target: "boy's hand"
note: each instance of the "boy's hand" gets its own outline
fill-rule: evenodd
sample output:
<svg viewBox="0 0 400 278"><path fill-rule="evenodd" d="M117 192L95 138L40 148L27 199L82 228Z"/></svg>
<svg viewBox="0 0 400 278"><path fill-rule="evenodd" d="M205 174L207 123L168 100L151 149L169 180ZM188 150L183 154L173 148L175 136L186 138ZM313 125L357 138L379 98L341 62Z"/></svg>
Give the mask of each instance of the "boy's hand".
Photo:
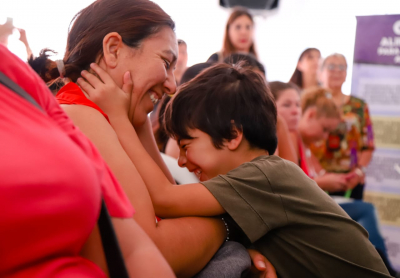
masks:
<svg viewBox="0 0 400 278"><path fill-rule="evenodd" d="M77 82L85 94L87 98L94 102L96 104L107 114L110 119L112 118L127 117L132 118L134 105L131 105L132 97L133 83L131 77L130 72L126 72L123 77L123 84L122 89L117 86L114 81L109 75L109 74L96 64L92 63L90 66L93 71L99 76L99 78L93 74L92 74L87 71L82 71L82 78L78 78Z"/></svg>
<svg viewBox="0 0 400 278"><path fill-rule="evenodd" d="M276 271L274 267L262 254L255 250L251 249L247 249L252 261L251 277L256 278L277 278L277 276Z"/></svg>

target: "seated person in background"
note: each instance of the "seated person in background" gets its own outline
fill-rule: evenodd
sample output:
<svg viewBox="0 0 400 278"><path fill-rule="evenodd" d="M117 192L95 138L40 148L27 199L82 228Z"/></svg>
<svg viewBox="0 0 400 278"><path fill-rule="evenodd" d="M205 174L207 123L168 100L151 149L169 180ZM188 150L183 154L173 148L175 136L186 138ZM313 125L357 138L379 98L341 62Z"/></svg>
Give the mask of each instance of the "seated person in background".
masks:
<svg viewBox="0 0 400 278"><path fill-rule="evenodd" d="M276 130L276 106L263 78L252 71L236 66L219 64L204 71L194 79L180 87L179 92L168 106L165 114L167 131L176 138L180 146L179 164L196 173L202 183L177 186L171 183L142 146L132 125L120 123L115 129L118 138L132 156L132 160L147 185L157 214L164 217L195 216L222 216L229 228L228 240L234 238L258 250L270 260L275 267L278 275L284 277L390 277L384 264L373 246L368 240L367 232L353 220L295 164L268 154L274 154L277 145ZM104 93L91 89L88 94L100 105L116 98L124 99L124 94ZM124 106L118 107L104 107L109 115L118 114Z"/></svg>
<svg viewBox="0 0 400 278"><path fill-rule="evenodd" d="M362 199L365 181L366 168L370 163L374 149L374 139L372 123L367 103L363 100L350 95L345 95L342 91L342 86L346 79L347 71L347 63L345 57L341 54L336 53L328 56L323 62L320 71L320 76L323 87L328 88L332 95L332 99L338 108L342 115L341 120L333 131L328 134L322 141L315 143L310 146L311 151L318 160L314 165L317 171L324 171L332 173L348 173L355 174L347 181L349 190L345 191L332 193L332 194L357 199Z"/></svg>
<svg viewBox="0 0 400 278"><path fill-rule="evenodd" d="M273 94L276 99L278 113L288 122L292 132L294 145L296 145L299 157L298 165L302 168L305 173L316 181L321 188L327 191L334 190L341 190L346 189L346 180L348 179L345 174L331 173L327 173L321 176L317 176L314 170L311 162L312 156L308 146L313 142L318 141L327 136L328 133L333 130L340 120L340 114L328 91L322 88L317 87L310 89L304 91L300 99L299 91L292 83L275 82L271 82L270 87ZM379 225L377 220L374 205L360 201L347 200L349 201L339 204L352 219L356 221L365 228L368 232L371 243L375 246L382 258L389 271L393 276L396 272L391 266L388 260L387 253L383 238L379 231ZM303 116L300 115L300 106L303 111Z"/></svg>
<svg viewBox="0 0 400 278"><path fill-rule="evenodd" d="M229 18L226 25L222 50L219 52L213 54L208 58L207 62L214 63L218 62L222 62L225 58L234 53L252 54L256 59L258 56L255 48L254 37L254 24L253 17L247 9L240 7L234 9Z"/></svg>

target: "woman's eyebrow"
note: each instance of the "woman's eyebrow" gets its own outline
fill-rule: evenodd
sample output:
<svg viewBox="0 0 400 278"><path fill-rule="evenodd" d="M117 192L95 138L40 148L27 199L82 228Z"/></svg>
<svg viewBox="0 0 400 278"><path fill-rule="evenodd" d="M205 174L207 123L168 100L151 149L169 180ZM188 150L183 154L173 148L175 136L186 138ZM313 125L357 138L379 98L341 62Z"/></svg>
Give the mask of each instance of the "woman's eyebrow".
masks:
<svg viewBox="0 0 400 278"><path fill-rule="evenodd" d="M162 52L166 55L172 55L173 59L172 59L171 63L175 62L177 59L177 54L172 51L173 50L167 49L169 50L163 50Z"/></svg>

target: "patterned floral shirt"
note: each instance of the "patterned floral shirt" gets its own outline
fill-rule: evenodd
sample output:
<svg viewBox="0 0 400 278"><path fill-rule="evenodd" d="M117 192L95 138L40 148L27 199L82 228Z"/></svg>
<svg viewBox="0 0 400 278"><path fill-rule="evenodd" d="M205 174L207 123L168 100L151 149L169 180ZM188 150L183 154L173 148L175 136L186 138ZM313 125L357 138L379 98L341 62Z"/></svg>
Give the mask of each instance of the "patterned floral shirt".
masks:
<svg viewBox="0 0 400 278"><path fill-rule="evenodd" d="M319 160L323 168L329 172L348 172L358 165L358 156L362 150L374 150L374 144L372 125L367 104L361 99L351 96L348 102L342 106L342 119L336 130L331 133L327 139L314 144L310 146L311 151Z"/></svg>

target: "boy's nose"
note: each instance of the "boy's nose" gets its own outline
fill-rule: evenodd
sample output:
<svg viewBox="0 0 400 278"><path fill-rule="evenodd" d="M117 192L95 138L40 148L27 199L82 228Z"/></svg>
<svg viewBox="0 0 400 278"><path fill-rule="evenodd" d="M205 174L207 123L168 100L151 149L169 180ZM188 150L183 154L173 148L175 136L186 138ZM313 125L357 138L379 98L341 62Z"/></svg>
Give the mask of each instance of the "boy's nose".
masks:
<svg viewBox="0 0 400 278"><path fill-rule="evenodd" d="M182 150L180 154L179 153L178 161L178 165L183 168L184 167L185 167L187 161L186 156L182 154Z"/></svg>

